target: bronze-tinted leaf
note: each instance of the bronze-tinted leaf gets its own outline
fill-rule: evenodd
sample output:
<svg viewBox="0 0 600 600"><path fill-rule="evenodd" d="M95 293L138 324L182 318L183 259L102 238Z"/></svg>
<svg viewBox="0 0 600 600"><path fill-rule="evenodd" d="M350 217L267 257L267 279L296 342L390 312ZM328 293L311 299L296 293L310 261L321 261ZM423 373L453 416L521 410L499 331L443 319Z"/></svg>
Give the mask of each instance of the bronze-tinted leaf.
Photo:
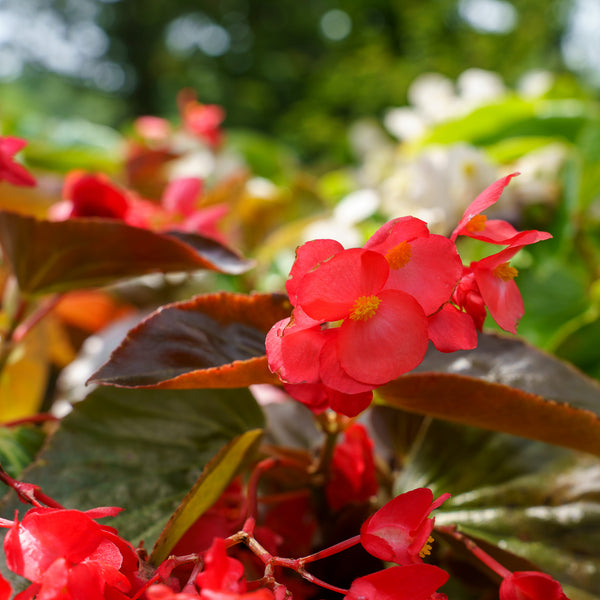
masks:
<svg viewBox="0 0 600 600"><path fill-rule="evenodd" d="M120 221L104 219L75 219L59 222L53 222L0 210L0 242L5 258L10 264L22 291L27 294L44 294L108 284L120 279L155 272L173 272L206 269L239 275L252 265L232 250L211 239L199 235L158 233L128 225Z"/></svg>
<svg viewBox="0 0 600 600"><path fill-rule="evenodd" d="M92 376L91 381L127 387L147 387L167 389L187 389L213 387L243 387L258 383L277 383L278 378L269 372L265 355L265 335L273 324L288 315L291 308L286 296L274 294L256 294L248 295L224 292L199 296L191 300L164 306L135 327L102 367Z"/></svg>
<svg viewBox="0 0 600 600"><path fill-rule="evenodd" d="M568 365L518 340L494 335L482 335L477 350L451 354L431 353L416 371L378 389L378 393L388 404L413 412L488 429L509 433L600 455L600 388L597 383Z"/></svg>

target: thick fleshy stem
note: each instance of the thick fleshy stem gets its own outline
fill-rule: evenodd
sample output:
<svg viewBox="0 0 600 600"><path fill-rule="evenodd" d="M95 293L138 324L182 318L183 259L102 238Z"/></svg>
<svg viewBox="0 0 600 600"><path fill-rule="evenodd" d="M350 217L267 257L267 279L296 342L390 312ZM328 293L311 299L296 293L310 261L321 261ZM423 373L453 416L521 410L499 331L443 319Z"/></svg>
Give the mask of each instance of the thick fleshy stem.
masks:
<svg viewBox="0 0 600 600"><path fill-rule="evenodd" d="M450 536L460 542L477 558L484 564L504 579L510 575L511 575L511 571L505 567L483 550L471 539L459 532L454 524L449 526L439 526L435 529Z"/></svg>
<svg viewBox="0 0 600 600"><path fill-rule="evenodd" d="M327 478L329 471L338 436L343 428L343 424L340 420L345 418L330 410L328 410L316 417L317 422L324 433L324 440L318 460L313 469L314 475L321 475Z"/></svg>

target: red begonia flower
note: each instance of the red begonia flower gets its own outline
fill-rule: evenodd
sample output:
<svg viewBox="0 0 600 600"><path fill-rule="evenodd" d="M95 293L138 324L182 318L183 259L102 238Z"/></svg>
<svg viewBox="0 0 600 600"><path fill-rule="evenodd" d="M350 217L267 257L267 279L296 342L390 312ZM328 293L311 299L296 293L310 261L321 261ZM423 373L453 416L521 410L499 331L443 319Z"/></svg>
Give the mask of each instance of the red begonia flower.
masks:
<svg viewBox="0 0 600 600"><path fill-rule="evenodd" d="M169 121L163 118L148 115L139 117L134 121L133 126L136 133L140 136L154 142L158 142L166 140L171 133L171 125Z"/></svg>
<svg viewBox="0 0 600 600"><path fill-rule="evenodd" d="M359 503L368 501L378 491L378 483L375 475L374 450L374 444L362 424L354 423L345 430L343 441L335 446L331 464L330 477L325 489L325 493L328 504L333 510L338 510L350 503L355 502Z"/></svg>
<svg viewBox="0 0 600 600"><path fill-rule="evenodd" d="M220 126L225 117L225 112L221 106L202 104L197 101L195 91L186 87L178 93L177 101L184 128L193 134L204 140L210 147L214 148L220 145L223 137L223 133Z"/></svg>
<svg viewBox="0 0 600 600"><path fill-rule="evenodd" d="M416 367L424 357L428 342L427 319L421 305L410 295L396 289L384 289L390 272L388 263L381 253L363 249L351 249L342 251L304 275L297 293L297 304L314 321L334 323L342 321L336 332L336 350L339 363L346 374L357 381L372 386L381 385ZM341 389L329 384L322 374L321 378L325 384L336 389Z"/></svg>
<svg viewBox="0 0 600 600"><path fill-rule="evenodd" d="M63 186L63 201L52 206L49 211L50 218L54 220L64 220L72 218L89 217L97 217L124 220L129 210L129 204L126 194L117 187L103 174L89 174L78 170L69 172L65 178Z"/></svg>
<svg viewBox="0 0 600 600"><path fill-rule="evenodd" d="M197 201L202 192L203 182L201 179L193 177L186 177L174 180L169 183L164 191L161 200L161 204L168 212L178 214L184 216L190 216L196 209Z"/></svg>
<svg viewBox="0 0 600 600"><path fill-rule="evenodd" d="M4 547L8 568L33 582L27 592L36 593L38 598L56 598L59 590L65 590L65 598L79 598L82 589L86 590L85 598L103 600L106 586L110 586L116 594L130 590L137 563L135 552L132 546L117 536L112 528L101 526L93 519L116 514L121 509L106 507L84 512L75 510L48 508L34 508L29 510L21 522L15 521L5 536Z"/></svg>
<svg viewBox="0 0 600 600"><path fill-rule="evenodd" d="M434 525L434 518L428 518L430 513L451 496L447 492L434 501L432 491L427 488L418 488L395 497L364 522L361 528L361 544L371 554L382 560L404 565L421 562L423 557L429 554L430 549L429 542L430 535Z"/></svg>
<svg viewBox="0 0 600 600"><path fill-rule="evenodd" d="M14 155L24 148L28 143L24 140L13 137L0 137L0 181L5 181L14 185L31 187L37 185L34 177L20 164L14 160Z"/></svg>
<svg viewBox="0 0 600 600"><path fill-rule="evenodd" d="M427 564L416 564L412 565L391 567L357 579L353 582L348 593L343 600L428 600L433 597L437 589L449 579L448 573L436 566ZM446 597L437 594L437 598Z"/></svg>
<svg viewBox="0 0 600 600"><path fill-rule="evenodd" d="M384 255L390 267L390 273L385 288L397 289L408 293L418 300L427 315L434 313L449 299L462 273L462 263L454 243L445 237L429 233L426 223L413 217L403 217L391 221L382 227L367 241L364 248L378 252Z"/></svg>
<svg viewBox="0 0 600 600"><path fill-rule="evenodd" d="M499 592L500 600L568 600L562 589L561 584L545 573L534 571L528 572L515 572L504 578L501 584Z"/></svg>
<svg viewBox="0 0 600 600"><path fill-rule="evenodd" d="M264 588L251 592L246 592L246 581L244 577L244 568L241 562L227 555L225 540L221 538L216 538L205 556L205 569L196 576L196 584L200 590L200 598L207 600L273 600L273 593L269 590Z"/></svg>
<svg viewBox="0 0 600 600"><path fill-rule="evenodd" d="M459 234L488 242L498 244L504 244L518 233L510 224L502 220L489 220L481 213L495 203L500 197L505 188L513 177L520 173L513 173L495 182L478 195L476 199L468 206L458 224L452 233L450 239L454 241Z"/></svg>

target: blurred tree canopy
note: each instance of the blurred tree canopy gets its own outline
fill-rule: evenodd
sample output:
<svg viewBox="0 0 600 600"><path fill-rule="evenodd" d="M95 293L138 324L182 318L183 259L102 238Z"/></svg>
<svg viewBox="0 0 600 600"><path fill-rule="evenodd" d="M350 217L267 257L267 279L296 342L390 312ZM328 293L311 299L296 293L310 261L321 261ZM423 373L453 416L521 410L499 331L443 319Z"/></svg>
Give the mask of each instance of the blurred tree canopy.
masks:
<svg viewBox="0 0 600 600"><path fill-rule="evenodd" d="M266 132L294 146L307 160L327 154L333 159L345 158L347 125L355 119L366 115L379 116L382 110L405 103L408 86L421 72L436 71L453 78L471 66L496 71L511 85L527 70L542 68L558 72L566 70L561 48L574 0L472 0L422 0L415 2L372 0L162 0L2 0L0 8L4 22L22 28L10 45L0 34L0 59L4 60L3 109L33 110L59 116L80 116L112 126L121 126L141 114L176 115L175 95L183 86L197 89L200 102L222 104L227 112L227 128L249 128ZM54 38L71 42L70 48L80 58L76 61ZM20 63L6 74L11 57ZM49 32L45 34L39 22L44 19Z"/></svg>

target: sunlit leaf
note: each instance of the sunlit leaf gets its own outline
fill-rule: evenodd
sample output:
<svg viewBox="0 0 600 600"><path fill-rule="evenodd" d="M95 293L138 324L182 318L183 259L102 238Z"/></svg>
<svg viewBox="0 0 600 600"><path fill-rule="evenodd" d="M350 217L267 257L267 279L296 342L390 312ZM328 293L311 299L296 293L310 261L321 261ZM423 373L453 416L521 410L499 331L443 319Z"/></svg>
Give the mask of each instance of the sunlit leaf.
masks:
<svg viewBox="0 0 600 600"><path fill-rule="evenodd" d="M378 394L386 403L405 410L465 424L509 433L600 455L600 388L597 382L587 377L569 365L549 356L519 340L489 334L481 336L477 350L447 354L430 352L424 362L413 372L379 388Z"/></svg>
<svg viewBox="0 0 600 600"><path fill-rule="evenodd" d="M27 294L44 294L108 284L116 280L154 272L173 272L206 269L239 275L252 265L230 249L211 239L191 234L161 234L128 225L120 221L104 219L75 219L59 222L44 221L10 212L0 211L0 242L5 256L17 278L21 291Z"/></svg>
<svg viewBox="0 0 600 600"><path fill-rule="evenodd" d="M161 308L129 332L128 336L114 352L109 360L90 379L95 382L123 386L136 387L140 386L175 389L185 389L207 387L242 387L257 383L277 383L277 379L268 369L265 356L265 335L273 324L288 315L291 308L286 296L275 294L258 294L246 295L223 292L200 296L188 301L179 302Z"/></svg>
<svg viewBox="0 0 600 600"><path fill-rule="evenodd" d="M262 430L253 430L239 436L222 449L206 466L200 477L186 496L169 521L157 540L150 556L150 562L157 565L167 558L174 547L183 535L200 516L214 504L231 481L240 467L255 450L262 434Z"/></svg>

